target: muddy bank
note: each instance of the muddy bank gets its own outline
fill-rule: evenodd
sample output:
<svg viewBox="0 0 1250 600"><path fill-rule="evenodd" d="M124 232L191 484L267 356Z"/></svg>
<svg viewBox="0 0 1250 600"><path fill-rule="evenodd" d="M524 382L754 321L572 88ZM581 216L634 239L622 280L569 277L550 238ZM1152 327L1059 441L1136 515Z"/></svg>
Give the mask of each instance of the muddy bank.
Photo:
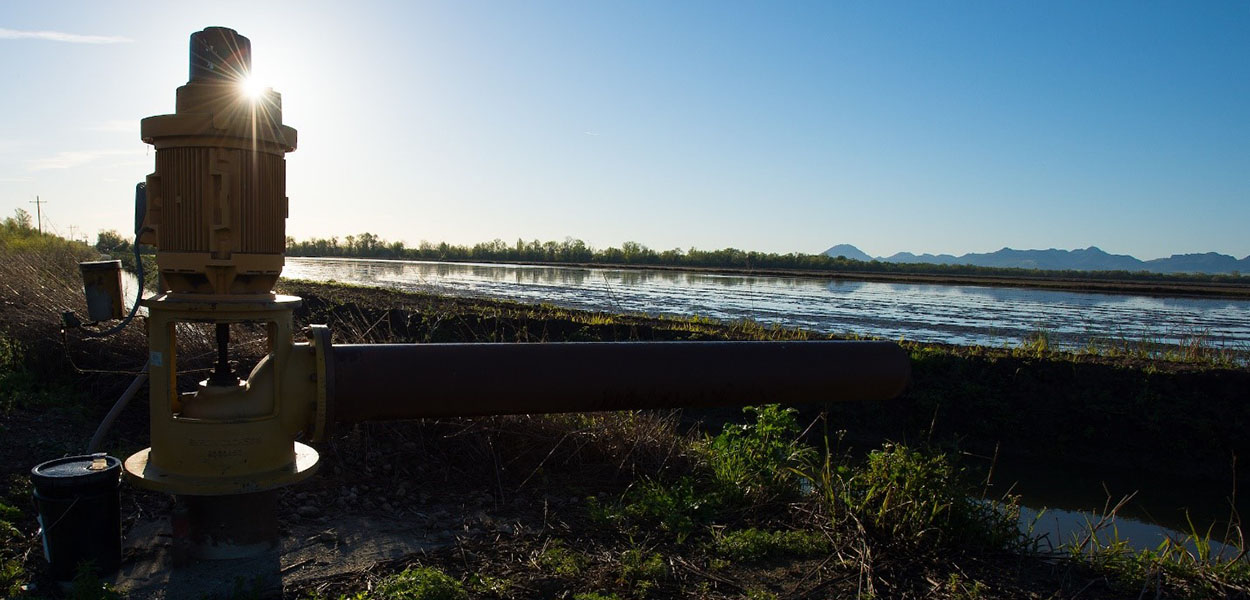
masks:
<svg viewBox="0 0 1250 600"><path fill-rule="evenodd" d="M1250 455L1250 439L1244 433L1250 425L1250 371L1142 361L1082 360L1069 356L1020 357L1005 353L970 354L916 345L912 348L913 384L902 397L875 406L835 405L830 408L838 427L862 436L873 434L900 440L933 441L987 457L995 454L1070 462L1109 468L1121 468L1208 480L1232 490L1234 465L1244 481L1247 469L1234 459Z"/></svg>

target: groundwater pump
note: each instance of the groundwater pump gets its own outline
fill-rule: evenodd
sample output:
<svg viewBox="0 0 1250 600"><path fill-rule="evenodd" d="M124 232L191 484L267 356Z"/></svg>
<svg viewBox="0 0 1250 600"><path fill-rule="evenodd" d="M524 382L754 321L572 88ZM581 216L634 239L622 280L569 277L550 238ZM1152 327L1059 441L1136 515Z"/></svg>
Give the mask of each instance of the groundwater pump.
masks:
<svg viewBox="0 0 1250 600"><path fill-rule="evenodd" d="M250 41L229 28L211 27L191 35L190 80L177 90L176 113L145 118L140 129L143 140L155 147L155 171L146 180L146 198L137 211L141 241L155 246L162 290L146 300L150 382L150 446L124 460L125 478L137 486L176 495L185 505L195 555L207 558L241 556L271 547L278 536L272 490L304 480L317 470L319 455L309 444L325 440L334 424L387 419L746 405L773 402L865 401L892 398L904 388L910 371L907 354L890 342L719 342L335 345L326 326L310 327L305 341L296 342L292 315L301 300L271 291L283 268L288 201L285 192L285 154L296 149L296 130L282 123L281 96L270 89L255 98L243 94L239 82L250 70ZM178 386L180 324L210 324L215 327L218 358L214 372L191 390ZM255 323L267 333L267 355L248 373L233 373L229 360L231 324Z"/></svg>

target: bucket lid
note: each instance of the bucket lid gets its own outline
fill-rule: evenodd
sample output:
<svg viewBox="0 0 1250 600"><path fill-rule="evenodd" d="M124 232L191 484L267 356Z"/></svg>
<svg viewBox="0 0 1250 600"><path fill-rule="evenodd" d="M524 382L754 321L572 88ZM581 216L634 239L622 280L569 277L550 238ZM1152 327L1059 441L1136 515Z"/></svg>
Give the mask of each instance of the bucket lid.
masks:
<svg viewBox="0 0 1250 600"><path fill-rule="evenodd" d="M45 462L31 469L31 478L36 488L47 486L54 487L77 487L119 481L121 466L120 459L101 453L66 457Z"/></svg>

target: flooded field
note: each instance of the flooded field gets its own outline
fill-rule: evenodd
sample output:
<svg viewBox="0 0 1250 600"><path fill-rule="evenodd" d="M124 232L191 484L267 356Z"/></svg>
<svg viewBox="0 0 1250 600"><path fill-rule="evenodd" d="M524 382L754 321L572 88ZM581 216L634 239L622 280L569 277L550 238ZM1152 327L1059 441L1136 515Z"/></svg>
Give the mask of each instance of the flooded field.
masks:
<svg viewBox="0 0 1250 600"><path fill-rule="evenodd" d="M537 266L352 259L287 258L285 277L383 286L406 290L545 303L584 310L706 317L724 320L743 319L822 332L969 345L1013 345L1044 332L1053 347L1080 348L1092 342L1144 341L1168 344L1189 343L1197 339L1210 347L1243 350L1250 348L1250 301L1202 298L1175 298L998 287L837 281L814 277L745 276L659 270Z"/></svg>

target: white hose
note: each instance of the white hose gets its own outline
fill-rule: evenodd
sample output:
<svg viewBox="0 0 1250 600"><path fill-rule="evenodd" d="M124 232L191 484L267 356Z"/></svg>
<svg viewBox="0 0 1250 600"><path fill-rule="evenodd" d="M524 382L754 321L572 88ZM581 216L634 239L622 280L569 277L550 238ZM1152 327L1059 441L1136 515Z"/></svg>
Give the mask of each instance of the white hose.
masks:
<svg viewBox="0 0 1250 600"><path fill-rule="evenodd" d="M102 421L90 441L87 450L88 455L97 452L102 441L114 422L143 384L147 380L149 363L145 362L140 372L118 399Z"/></svg>

